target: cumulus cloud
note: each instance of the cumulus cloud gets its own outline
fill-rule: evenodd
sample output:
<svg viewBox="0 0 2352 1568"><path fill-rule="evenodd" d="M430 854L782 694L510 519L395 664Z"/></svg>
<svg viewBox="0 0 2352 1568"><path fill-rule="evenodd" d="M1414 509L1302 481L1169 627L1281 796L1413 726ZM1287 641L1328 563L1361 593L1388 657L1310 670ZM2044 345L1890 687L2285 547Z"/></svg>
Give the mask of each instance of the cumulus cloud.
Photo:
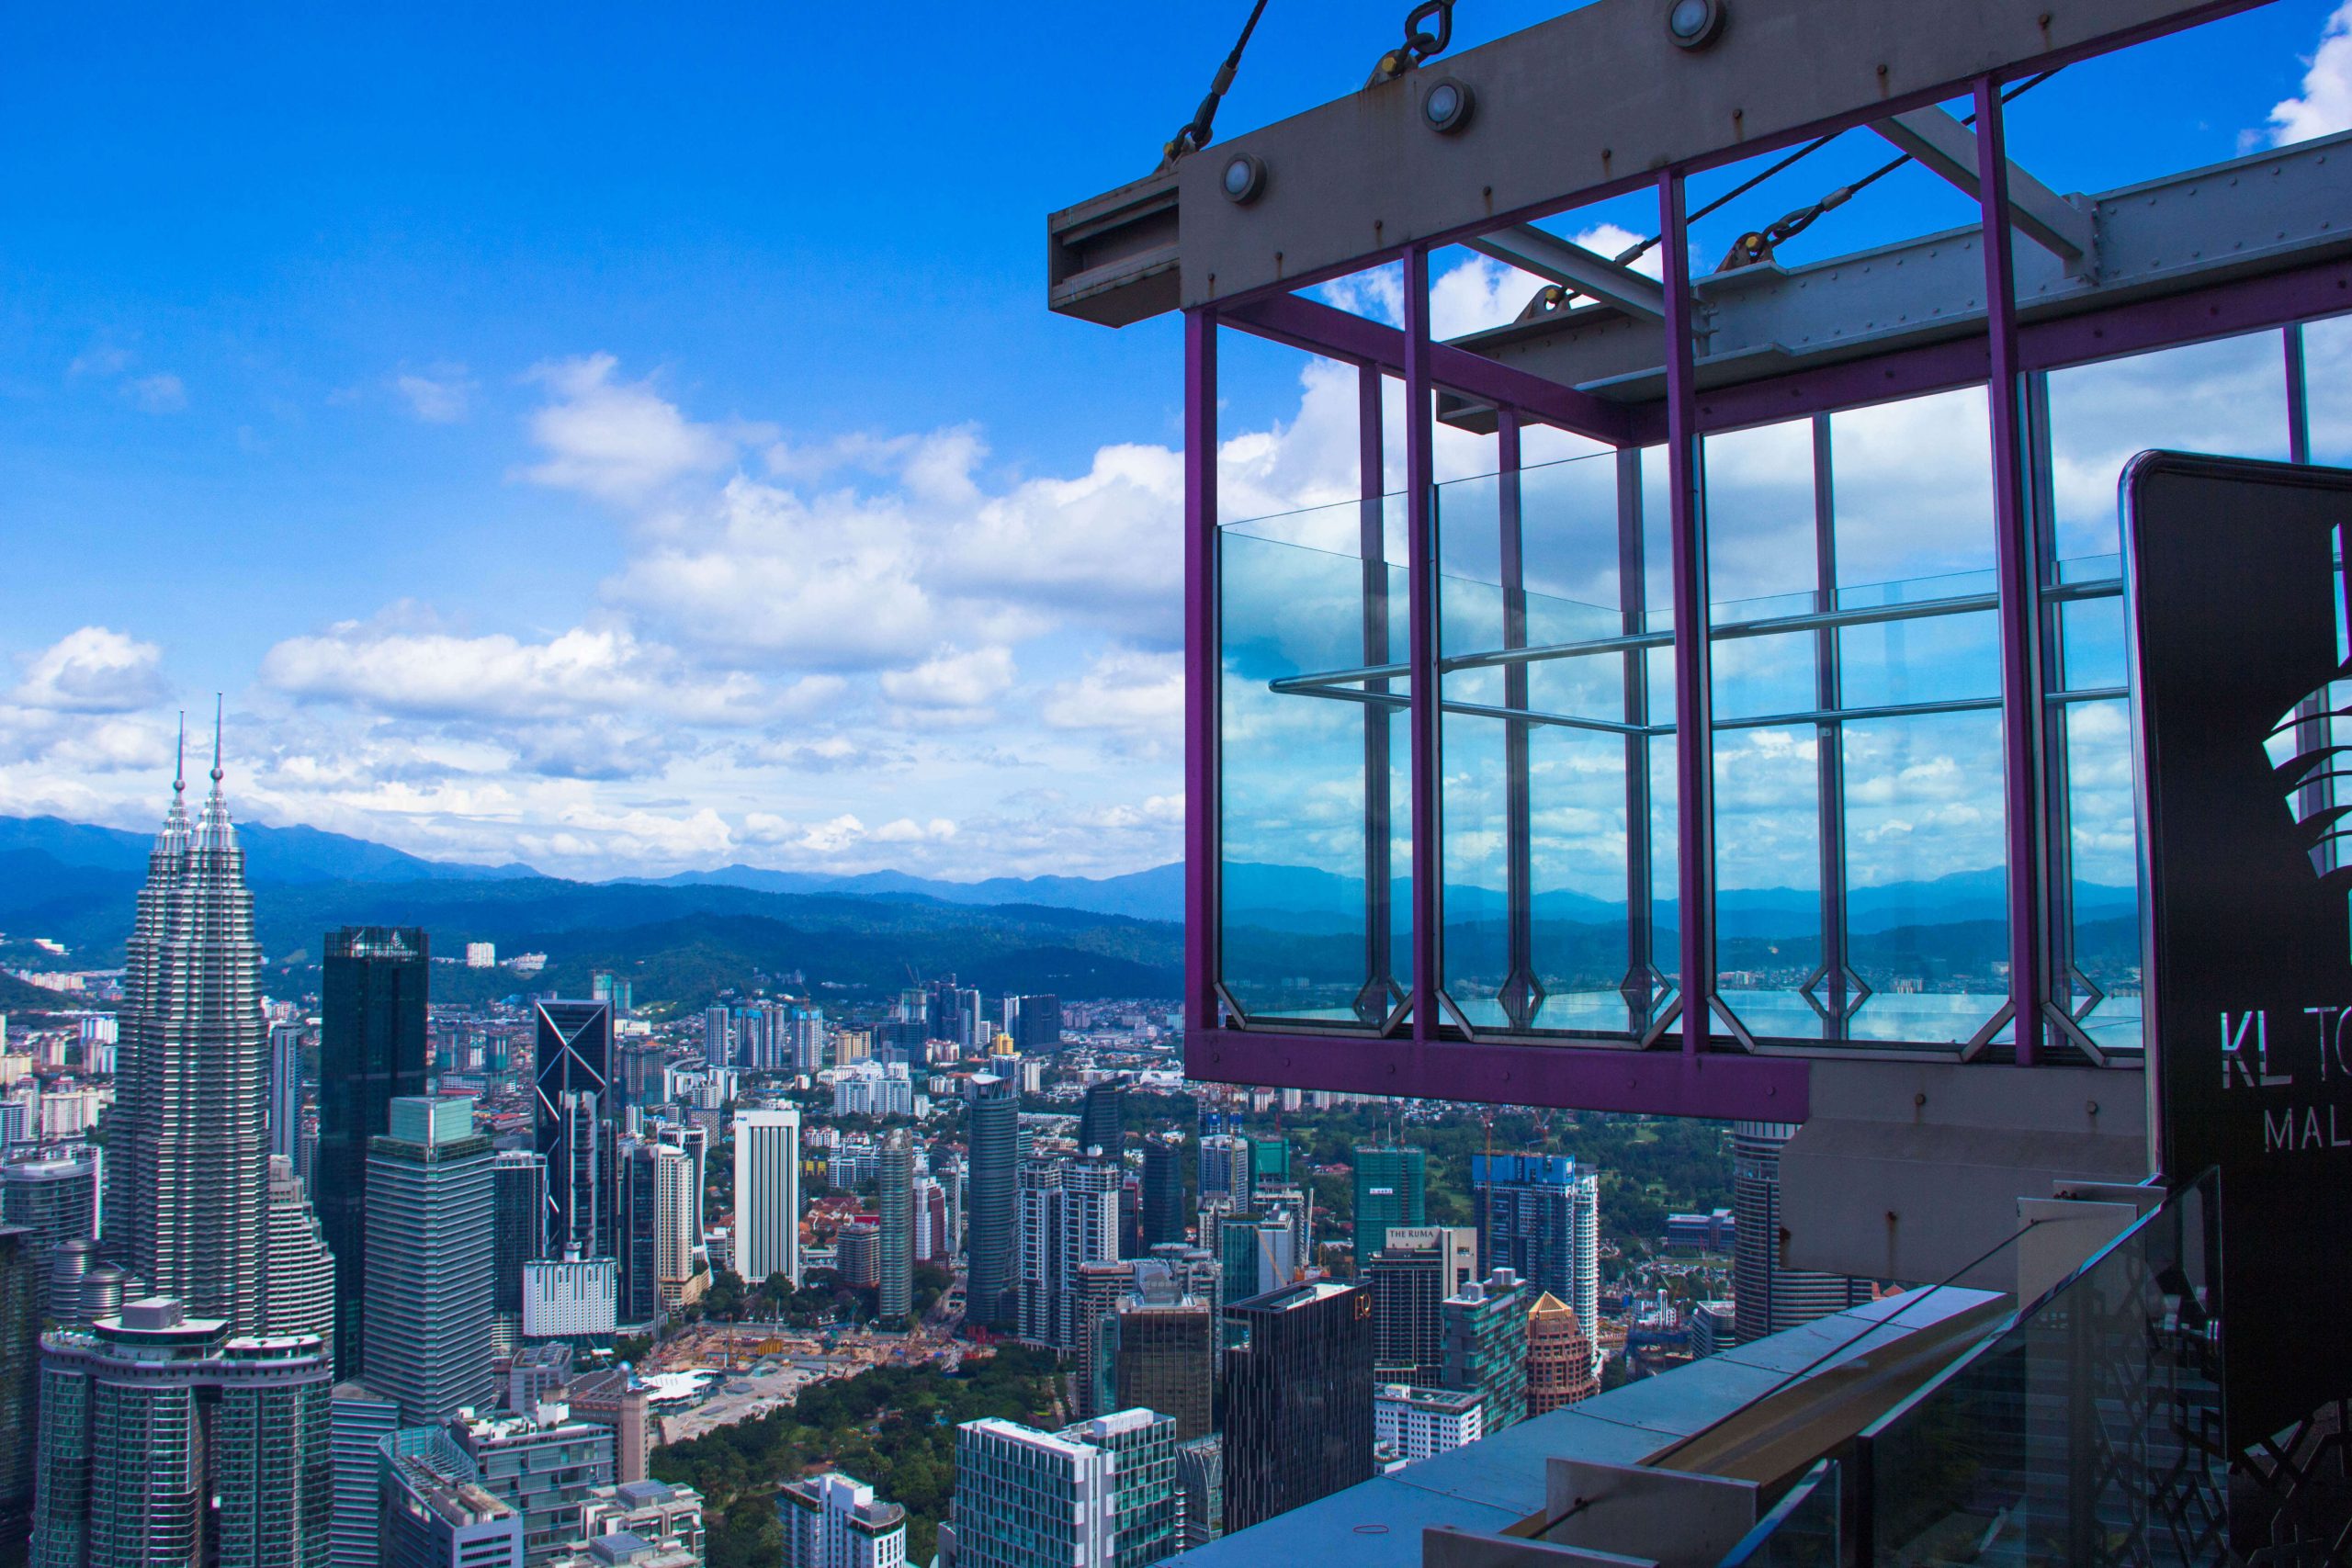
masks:
<svg viewBox="0 0 2352 1568"><path fill-rule="evenodd" d="M24 674L9 699L19 705L58 712L93 714L130 712L160 703L164 696L160 648L103 626L86 626L74 631L25 660Z"/></svg>
<svg viewBox="0 0 2352 1568"><path fill-rule="evenodd" d="M969 651L944 649L910 670L884 672L881 678L882 689L892 700L905 705L927 708L979 708L1005 692L1015 680L1015 667L1011 651L999 646Z"/></svg>
<svg viewBox="0 0 2352 1568"><path fill-rule="evenodd" d="M2352 0L2345 0L2326 20L2317 50L2307 65L2300 94L2276 104L2269 114L2267 140L2274 145L2286 145L2352 129Z"/></svg>
<svg viewBox="0 0 2352 1568"><path fill-rule="evenodd" d="M415 418L429 423L452 423L465 419L475 387L463 366L441 365L425 371L406 371L393 377L392 389L408 405Z"/></svg>
<svg viewBox="0 0 2352 1568"><path fill-rule="evenodd" d="M1079 679L1055 685L1041 709L1047 724L1062 729L1114 733L1145 740L1156 748L1179 742L1185 698L1182 655L1114 649L1102 653Z"/></svg>
<svg viewBox="0 0 2352 1568"><path fill-rule="evenodd" d="M774 699L759 682L742 671L708 673L693 669L668 648L640 640L624 626L582 626L537 643L502 634L472 637L384 623L344 622L321 634L286 639L269 649L259 671L264 683L300 701L344 703L379 713L416 717L531 720L625 713L659 714L670 721L724 726L755 723L768 715Z"/></svg>
<svg viewBox="0 0 2352 1568"><path fill-rule="evenodd" d="M531 481L553 488L574 490L608 502L635 502L679 478L724 470L736 460L741 438L766 433L763 427L726 427L692 422L645 381L628 382L616 378L617 360L606 353L539 365L529 377L548 389L551 400L530 419L531 436L547 456L523 472Z"/></svg>

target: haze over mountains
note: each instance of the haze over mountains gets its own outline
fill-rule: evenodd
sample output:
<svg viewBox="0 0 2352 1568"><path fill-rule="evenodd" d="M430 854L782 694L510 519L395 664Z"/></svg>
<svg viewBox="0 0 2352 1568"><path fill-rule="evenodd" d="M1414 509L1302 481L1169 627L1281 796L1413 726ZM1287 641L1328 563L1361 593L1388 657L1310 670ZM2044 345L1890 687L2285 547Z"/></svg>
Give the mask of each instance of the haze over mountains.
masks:
<svg viewBox="0 0 2352 1568"><path fill-rule="evenodd" d="M885 992L918 976L952 973L984 988L1082 996L1175 996L1181 991L1182 867L1177 863L1102 879L1049 875L957 883L888 871L846 875L732 866L660 878L584 883L545 876L522 863L491 866L431 861L368 841L308 828L240 824L264 946L283 964L312 963L323 931L348 923L424 925L444 954L473 940L550 955L550 987L584 986L589 967L626 967L642 975L639 995L692 1003L752 974L806 976ZM75 965L119 963L152 835L42 818L0 819L0 930L17 942L38 935L67 943ZM1359 961L1363 881L1312 868L1238 864L1226 867L1226 930L1255 933L1244 946L1281 971L1347 970ZM1850 906L1853 932L1907 943L1932 929L1970 948L1997 942L2005 886L1998 870L1855 890ZM1816 895L1802 888L1724 892L1720 931L1726 942L1789 937L1816 929ZM1601 960L1621 942L1624 904L1571 892L1538 895L1537 922ZM1468 934L1502 919L1499 893L1459 886L1447 890L1448 928ZM2134 907L2130 888L2084 888L2078 919L2119 921ZM503 971L454 986L514 988L513 976ZM1399 908L1409 908L1409 883L1400 878L1392 892ZM1676 923L1670 900L1656 911L1661 931Z"/></svg>

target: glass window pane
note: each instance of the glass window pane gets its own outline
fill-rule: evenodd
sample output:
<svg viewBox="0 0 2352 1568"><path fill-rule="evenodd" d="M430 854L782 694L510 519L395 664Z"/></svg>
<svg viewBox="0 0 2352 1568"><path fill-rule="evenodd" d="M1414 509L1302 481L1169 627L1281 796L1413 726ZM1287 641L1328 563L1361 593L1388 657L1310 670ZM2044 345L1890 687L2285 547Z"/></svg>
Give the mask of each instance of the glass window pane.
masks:
<svg viewBox="0 0 2352 1568"><path fill-rule="evenodd" d="M2339 316L2307 323L2303 327L2307 409L2312 462L2333 466L2352 466L2352 316Z"/></svg>

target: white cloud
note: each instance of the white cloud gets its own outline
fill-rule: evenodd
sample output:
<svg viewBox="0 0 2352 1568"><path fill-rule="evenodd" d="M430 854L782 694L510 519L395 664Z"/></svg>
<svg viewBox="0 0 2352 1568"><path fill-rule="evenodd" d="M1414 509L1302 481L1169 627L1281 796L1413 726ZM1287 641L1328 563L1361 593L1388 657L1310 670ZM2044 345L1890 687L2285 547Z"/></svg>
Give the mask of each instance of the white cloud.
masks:
<svg viewBox="0 0 2352 1568"><path fill-rule="evenodd" d="M1015 665L1009 649L990 647L967 652L944 648L911 670L888 671L881 676L882 690L891 700L910 706L951 709L981 707L1009 689L1015 678Z"/></svg>
<svg viewBox="0 0 2352 1568"><path fill-rule="evenodd" d="M724 726L753 723L768 716L775 699L744 671L707 673L692 669L671 649L640 640L618 626L574 628L543 642L527 642L504 634L474 637L376 623L345 622L322 634L285 639L268 650L259 671L264 683L300 701L345 703L379 713L414 717L527 720L638 714L674 722Z"/></svg>
<svg viewBox="0 0 2352 1568"><path fill-rule="evenodd" d="M2321 40L2307 67L2300 95L2275 105L2269 115L2269 140L2275 146L2301 141L2352 129L2352 0L2346 0L2329 17L2324 27Z"/></svg>
<svg viewBox="0 0 2352 1568"><path fill-rule="evenodd" d="M102 626L89 626L77 629L26 660L24 675L8 700L24 706L67 713L125 713L153 705L164 699L160 648Z"/></svg>
<svg viewBox="0 0 2352 1568"><path fill-rule="evenodd" d="M1102 653L1080 679L1057 684L1048 694L1041 711L1048 725L1069 730L1112 732L1141 737L1156 744L1172 746L1180 740L1184 705L1183 656L1114 649Z"/></svg>
<svg viewBox="0 0 2352 1568"><path fill-rule="evenodd" d="M403 372L393 378L392 388L408 404L414 417L428 423L449 423L463 420L468 412L475 386L462 366L435 366L427 372Z"/></svg>
<svg viewBox="0 0 2352 1568"><path fill-rule="evenodd" d="M122 395L135 407L148 413L163 413L181 411L187 404L186 389L180 377L170 373L157 373L130 379L122 385Z"/></svg>
<svg viewBox="0 0 2352 1568"><path fill-rule="evenodd" d="M627 502L641 500L674 479L722 470L736 461L741 438L765 434L760 427L726 428L691 422L647 383L616 380L616 359L606 353L537 366L529 378L548 387L553 400L530 419L531 435L547 455L543 461L525 470L525 477L544 486L578 491L602 500Z"/></svg>
<svg viewBox="0 0 2352 1568"><path fill-rule="evenodd" d="M94 344L69 363L67 375L74 379L84 377L111 378L122 374L135 358L130 351L119 346L101 343Z"/></svg>

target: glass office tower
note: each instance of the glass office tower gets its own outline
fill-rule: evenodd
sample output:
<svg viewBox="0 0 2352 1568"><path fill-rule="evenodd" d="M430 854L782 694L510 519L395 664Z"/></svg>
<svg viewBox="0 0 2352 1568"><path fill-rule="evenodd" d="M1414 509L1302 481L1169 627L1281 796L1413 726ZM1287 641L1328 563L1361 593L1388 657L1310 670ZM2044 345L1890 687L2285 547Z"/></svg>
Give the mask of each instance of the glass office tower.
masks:
<svg viewBox="0 0 2352 1568"><path fill-rule="evenodd" d="M345 927L327 934L322 963L319 1082L319 1143L309 1190L334 1260L337 1325L334 1345L338 1376L355 1377L365 1363L367 1167L369 1140L387 1132L391 1100L427 1093L430 953L428 933L418 928Z"/></svg>

